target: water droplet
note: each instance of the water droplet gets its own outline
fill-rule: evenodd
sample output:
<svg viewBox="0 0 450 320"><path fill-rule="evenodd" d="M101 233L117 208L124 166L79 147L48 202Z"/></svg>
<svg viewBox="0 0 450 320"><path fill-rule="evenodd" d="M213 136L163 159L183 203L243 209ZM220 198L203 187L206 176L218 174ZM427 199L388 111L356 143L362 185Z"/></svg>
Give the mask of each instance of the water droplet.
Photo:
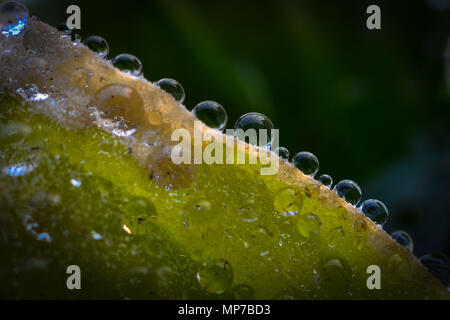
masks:
<svg viewBox="0 0 450 320"><path fill-rule="evenodd" d="M251 222L257 221L258 219L257 211L255 209L255 201L251 199L246 201L245 201L243 205L239 208L238 213L244 221Z"/></svg>
<svg viewBox="0 0 450 320"><path fill-rule="evenodd" d="M120 70L126 73L130 74L134 76L139 76L143 73L143 68L142 64L138 58L130 54L121 54L115 57L112 61L113 65Z"/></svg>
<svg viewBox="0 0 450 320"><path fill-rule="evenodd" d="M75 179L71 179L70 182L73 186L78 187L82 186L81 185L81 181Z"/></svg>
<svg viewBox="0 0 450 320"><path fill-rule="evenodd" d="M123 211L120 217L123 224L129 227L130 231L132 229L134 234L146 234L147 231L150 231L151 224L156 220L157 216L157 212L155 207L151 201L144 197L137 197L129 200L123 208Z"/></svg>
<svg viewBox="0 0 450 320"><path fill-rule="evenodd" d="M341 297L346 294L350 286L351 280L351 269L344 260L338 258L334 258L329 260L321 266L317 272L315 282L316 286L331 298Z"/></svg>
<svg viewBox="0 0 450 320"><path fill-rule="evenodd" d="M290 156L289 150L283 147L279 147L275 149L274 152L280 156L278 157L280 157L286 160L289 160L289 156Z"/></svg>
<svg viewBox="0 0 450 320"><path fill-rule="evenodd" d="M297 227L300 234L304 237L308 238L319 233L321 228L321 224L322 224L320 219L317 215L311 214L306 214L301 216L300 216L298 221L297 223Z"/></svg>
<svg viewBox="0 0 450 320"><path fill-rule="evenodd" d="M344 231L344 230L340 225L339 227L333 228L330 232L329 236L330 240L328 246L331 248L335 248L337 244L343 240L345 236Z"/></svg>
<svg viewBox="0 0 450 320"><path fill-rule="evenodd" d="M228 118L225 109L221 105L216 102L212 101L205 101L198 104L193 108L192 113L199 119L209 127L217 129L221 131L225 128Z"/></svg>
<svg viewBox="0 0 450 320"><path fill-rule="evenodd" d="M273 140L271 129L275 129L270 119L264 115L256 112L253 112L242 115L236 122L234 128L235 134L239 139L251 144L257 145L261 147L264 147L271 144ZM254 137L254 139L251 138L247 135L250 135Z"/></svg>
<svg viewBox="0 0 450 320"><path fill-rule="evenodd" d="M182 214L185 224L189 225L193 224L194 225L200 225L209 222L217 217L213 212L211 203L205 199L198 199L193 201L188 202L184 207Z"/></svg>
<svg viewBox="0 0 450 320"><path fill-rule="evenodd" d="M296 168L297 168L302 171L302 173L308 176L313 177L318 172L319 168L319 162L316 156L313 154L309 152L304 151L298 153L293 157L292 161Z"/></svg>
<svg viewBox="0 0 450 320"><path fill-rule="evenodd" d="M161 89L172 95L175 100L181 103L183 103L185 98L185 92L183 88L180 83L173 79L168 78L164 78L156 82L155 85L159 86Z"/></svg>
<svg viewBox="0 0 450 320"><path fill-rule="evenodd" d="M31 172L37 167L33 164L25 164L17 163L19 164L15 164L8 167L3 168L3 173L8 175L11 176L23 176Z"/></svg>
<svg viewBox="0 0 450 320"><path fill-rule="evenodd" d="M338 183L337 183L333 189L333 190L338 196L342 198L347 202L354 206L356 206L359 202L361 198L361 190L359 186L356 182L349 180L343 180Z"/></svg>
<svg viewBox="0 0 450 320"><path fill-rule="evenodd" d="M0 30L2 34L7 36L12 35L14 36L20 34L25 27L27 23L29 16L28 9L22 4L18 2L14 1L5 1L0 4Z"/></svg>
<svg viewBox="0 0 450 320"><path fill-rule="evenodd" d="M410 235L404 231L398 230L400 231L396 231L391 234L391 237L401 245L408 249L409 251L413 252L413 241Z"/></svg>
<svg viewBox="0 0 450 320"><path fill-rule="evenodd" d="M386 207L381 201L373 199L370 199L363 202L360 207L361 211L368 217L377 224L382 225L387 221L388 217L388 211Z"/></svg>
<svg viewBox="0 0 450 320"><path fill-rule="evenodd" d="M144 105L141 97L135 90L130 87L118 84L111 84L100 89L96 94L94 98L93 105L97 106L102 113L101 115L101 119L97 119L99 125L110 131L116 128L125 131L132 128L128 128L129 125L139 125L145 121ZM115 121L112 127L108 128L108 123L103 123L101 120L105 118L108 119L120 118L121 117L130 121L125 123Z"/></svg>
<svg viewBox="0 0 450 320"><path fill-rule="evenodd" d="M234 286L232 290L232 294L234 299L239 300L254 300L255 298L255 293L252 287L248 285L244 284L239 284L241 285Z"/></svg>
<svg viewBox="0 0 450 320"><path fill-rule="evenodd" d="M104 237L102 235L92 230L91 233L93 239L96 240L100 240Z"/></svg>
<svg viewBox="0 0 450 320"><path fill-rule="evenodd" d="M299 196L297 191L291 188L286 188L279 191L274 197L274 207L278 214L280 214L288 216L292 216L297 214L301 209L303 205L303 198Z"/></svg>
<svg viewBox="0 0 450 320"><path fill-rule="evenodd" d="M439 280L447 287L450 285L450 263L448 257L443 254L439 253L434 253L425 255L420 258L421 263Z"/></svg>
<svg viewBox="0 0 450 320"><path fill-rule="evenodd" d="M387 265L387 267L388 271L393 273L404 279L408 278L410 274L411 268L409 262L400 255L398 254L393 254L389 259Z"/></svg>
<svg viewBox="0 0 450 320"><path fill-rule="evenodd" d="M99 36L93 35L95 36L90 36L83 41L84 45L85 45L91 50L97 54L100 57L106 58L109 52L109 47L107 41L103 38Z"/></svg>
<svg viewBox="0 0 450 320"><path fill-rule="evenodd" d="M326 174L323 174L319 176L317 180L323 184L325 186L329 188L331 188L332 184L333 184L333 180L332 180L331 176L330 176Z"/></svg>
<svg viewBox="0 0 450 320"><path fill-rule="evenodd" d="M205 290L211 293L218 294L222 294L231 288L233 280L233 271L231 266L229 262L223 259L214 259L206 262L201 266L197 274L197 278L199 282L201 287Z"/></svg>

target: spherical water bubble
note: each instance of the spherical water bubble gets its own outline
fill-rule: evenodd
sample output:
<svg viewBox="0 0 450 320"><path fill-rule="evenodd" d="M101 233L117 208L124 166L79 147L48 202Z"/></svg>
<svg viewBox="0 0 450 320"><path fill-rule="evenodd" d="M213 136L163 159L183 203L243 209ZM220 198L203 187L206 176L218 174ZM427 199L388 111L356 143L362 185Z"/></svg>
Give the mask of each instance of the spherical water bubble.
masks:
<svg viewBox="0 0 450 320"><path fill-rule="evenodd" d="M362 212L373 221L378 224L382 225L387 221L388 217L388 211L386 207L381 201L373 199L370 199L363 202L360 207Z"/></svg>
<svg viewBox="0 0 450 320"><path fill-rule="evenodd" d="M0 4L0 31L2 34L7 36L12 35L14 36L20 34L25 27L27 23L29 16L28 9L22 4L18 2L14 1L5 1Z"/></svg>
<svg viewBox="0 0 450 320"><path fill-rule="evenodd" d="M420 258L420 262L439 280L447 287L450 285L450 263L448 258L444 254L438 253L431 253L433 254L428 254Z"/></svg>
<svg viewBox="0 0 450 320"><path fill-rule="evenodd" d="M221 105L216 102L212 101L205 101L196 105L192 111L193 114L204 123L210 127L217 129L222 131L225 127L228 119L225 109Z"/></svg>
<svg viewBox="0 0 450 320"><path fill-rule="evenodd" d="M236 122L234 128L235 132L235 136L244 141L251 144L257 145L263 147L271 144L273 140L271 129L275 129L270 119L264 115L256 112L253 112L242 115ZM255 133L253 140L244 134ZM260 130L266 130L264 135L264 131L260 132ZM263 135L259 136L261 132ZM253 132L249 130L255 130Z"/></svg>
<svg viewBox="0 0 450 320"><path fill-rule="evenodd" d="M309 152L304 151L298 153L293 157L292 162L294 163L295 167L302 171L304 174L312 177L318 172L319 168L319 162L316 156L313 154Z"/></svg>
<svg viewBox="0 0 450 320"><path fill-rule="evenodd" d="M83 41L84 44L91 50L96 53L99 57L103 57L104 58L108 55L109 51L109 47L108 44L105 39L99 36L93 35L95 36L90 36Z"/></svg>
<svg viewBox="0 0 450 320"><path fill-rule="evenodd" d="M289 150L283 147L279 147L275 149L274 152L279 155L279 157L283 158L284 159L289 160L289 156L290 156Z"/></svg>
<svg viewBox="0 0 450 320"><path fill-rule="evenodd" d="M330 176L326 174L323 174L319 176L317 180L323 184L325 186L329 188L331 188L332 184L333 184L333 180L332 180L331 176Z"/></svg>
<svg viewBox="0 0 450 320"><path fill-rule="evenodd" d="M392 233L391 236L393 239L401 245L408 249L408 250L412 252L413 250L413 241L410 235L404 231L399 230Z"/></svg>
<svg viewBox="0 0 450 320"><path fill-rule="evenodd" d="M126 54L121 54L115 57L112 61L113 65L120 70L134 76L139 76L143 73L143 68L142 64L138 58L133 55L124 53Z"/></svg>
<svg viewBox="0 0 450 320"><path fill-rule="evenodd" d="M181 103L183 103L185 98L185 93L183 88L180 83L173 79L168 78L164 78L156 82L155 85L159 86L161 89L172 95L175 100Z"/></svg>
<svg viewBox="0 0 450 320"><path fill-rule="evenodd" d="M197 274L197 278L199 282L201 287L205 290L211 293L218 294L222 294L230 289L233 281L233 271L231 266L229 262L223 259L214 259L206 262L201 266Z"/></svg>
<svg viewBox="0 0 450 320"><path fill-rule="evenodd" d="M359 186L356 182L349 180L343 180L338 183L337 183L333 189L333 191L347 202L355 206L359 203L362 194L361 190Z"/></svg>

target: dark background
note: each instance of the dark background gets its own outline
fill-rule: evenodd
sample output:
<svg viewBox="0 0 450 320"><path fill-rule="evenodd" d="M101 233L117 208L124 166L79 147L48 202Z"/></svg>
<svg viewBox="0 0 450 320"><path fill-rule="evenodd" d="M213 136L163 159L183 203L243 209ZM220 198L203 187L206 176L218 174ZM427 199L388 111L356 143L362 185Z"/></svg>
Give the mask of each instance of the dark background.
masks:
<svg viewBox="0 0 450 320"><path fill-rule="evenodd" d="M362 186L363 199L376 198L384 202L390 210L390 219L384 228L389 232L402 228L413 236L416 256L438 251L450 254L450 48L445 61L445 52L450 33L450 0L370 1L309 0L305 1L171 1L29 0L24 2L32 14L55 26L67 20L66 7L71 4L79 5L82 13L80 34L84 38L90 35L101 35L110 45L110 58L125 52L135 54L143 63L145 77L153 82L165 77L174 78L182 84L186 92L185 104L190 109L202 100L214 100L224 105L229 117L227 128L232 128L239 115L252 111L265 113L280 130L280 144L288 148L292 155L303 150L313 152L320 160L320 173L329 173L336 182L345 178L353 179ZM366 7L374 3L381 7L382 29L373 31L366 29Z"/></svg>

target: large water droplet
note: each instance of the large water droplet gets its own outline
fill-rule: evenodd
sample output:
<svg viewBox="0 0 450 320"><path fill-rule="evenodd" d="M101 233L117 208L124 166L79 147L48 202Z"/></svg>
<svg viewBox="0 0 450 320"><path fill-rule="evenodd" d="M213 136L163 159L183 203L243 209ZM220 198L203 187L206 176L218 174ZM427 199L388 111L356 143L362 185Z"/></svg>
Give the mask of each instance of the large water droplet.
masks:
<svg viewBox="0 0 450 320"><path fill-rule="evenodd" d="M392 233L391 236L393 239L401 245L408 249L409 251L413 252L413 241L410 235L404 231L399 230Z"/></svg>
<svg viewBox="0 0 450 320"><path fill-rule="evenodd" d="M386 207L381 201L373 199L370 199L363 202L360 207L361 211L368 217L377 224L382 225L387 221L388 217L388 211Z"/></svg>
<svg viewBox="0 0 450 320"><path fill-rule="evenodd" d="M96 94L94 98L93 105L97 106L102 113L101 118L113 119L118 117L122 117L134 124L140 124L145 122L145 115L142 98L135 90L130 87L118 84L111 84L100 89ZM112 131L115 129L119 129L125 132L130 128L122 127L121 123L115 121L112 125L112 127L108 127L108 123L100 123L98 124L108 130Z"/></svg>
<svg viewBox="0 0 450 320"><path fill-rule="evenodd" d="M342 198L347 202L355 206L359 203L362 194L359 186L356 182L349 180L343 180L338 183L337 183L333 189L336 193L336 194Z"/></svg>
<svg viewBox="0 0 450 320"><path fill-rule="evenodd" d="M319 176L317 180L323 184L325 186L329 188L331 188L332 184L333 184L333 180L332 180L331 176L330 176L326 174L323 174Z"/></svg>
<svg viewBox="0 0 450 320"><path fill-rule="evenodd" d="M155 85L159 86L161 89L172 95L175 100L181 103L183 103L185 98L185 92L183 88L180 83L173 79L168 78L164 78L156 82Z"/></svg>
<svg viewBox="0 0 450 320"><path fill-rule="evenodd" d="M309 152L304 151L298 153L293 157L292 161L296 168L297 168L302 171L303 174L313 177L318 171L319 169L319 162L316 156L313 154Z"/></svg>
<svg viewBox="0 0 450 320"><path fill-rule="evenodd" d="M192 111L193 114L204 123L210 127L217 129L221 131L225 128L228 118L225 109L221 105L216 102L212 101L205 101L196 105Z"/></svg>
<svg viewBox="0 0 450 320"><path fill-rule="evenodd" d="M27 23L29 16L28 9L22 4L18 2L14 1L5 1L0 4L0 30L2 34L7 36L12 35L14 36L20 34L25 27Z"/></svg>
<svg viewBox="0 0 450 320"><path fill-rule="evenodd" d="M274 152L280 156L278 157L280 157L286 160L290 160L289 159L290 154L288 149L283 147L279 147L274 150Z"/></svg>
<svg viewBox="0 0 450 320"><path fill-rule="evenodd" d="M291 188L286 188L279 191L274 197L274 207L278 214L280 214L288 216L292 216L297 214L301 210L303 203L303 198L299 196L297 191Z"/></svg>
<svg viewBox="0 0 450 320"><path fill-rule="evenodd" d="M239 284L241 285L234 286L232 290L232 294L234 299L239 300L251 300L255 299L255 293L252 287L248 285L244 284Z"/></svg>
<svg viewBox="0 0 450 320"><path fill-rule="evenodd" d="M115 57L112 61L113 65L120 70L126 73L130 74L134 76L139 76L143 73L143 68L142 64L138 58L133 55L124 53L126 54L121 54Z"/></svg>
<svg viewBox="0 0 450 320"><path fill-rule="evenodd" d="M87 38L82 42L91 50L96 53L99 57L103 57L104 58L108 55L109 51L109 47L107 41L103 38L99 36L94 35Z"/></svg>
<svg viewBox="0 0 450 320"><path fill-rule="evenodd" d="M447 287L450 285L450 263L448 257L443 254L439 253L431 253L433 254L428 254L420 258L421 263L439 280Z"/></svg>
<svg viewBox="0 0 450 320"><path fill-rule="evenodd" d="M205 290L211 293L218 294L222 294L230 289L233 281L233 271L231 266L229 262L223 259L214 259L206 262L201 266L197 274L197 278L199 282L201 287Z"/></svg>
<svg viewBox="0 0 450 320"><path fill-rule="evenodd" d="M236 122L234 128L235 132L235 136L244 141L248 143L257 145L263 147L271 144L274 138L271 131L274 127L270 119L264 115L256 112L253 112L242 115ZM255 139L249 138L249 134Z"/></svg>
<svg viewBox="0 0 450 320"><path fill-rule="evenodd" d="M297 223L297 227L300 234L305 237L308 238L314 235L319 233L321 228L321 224L322 224L320 219L317 215L311 214L307 214L299 217L299 219Z"/></svg>

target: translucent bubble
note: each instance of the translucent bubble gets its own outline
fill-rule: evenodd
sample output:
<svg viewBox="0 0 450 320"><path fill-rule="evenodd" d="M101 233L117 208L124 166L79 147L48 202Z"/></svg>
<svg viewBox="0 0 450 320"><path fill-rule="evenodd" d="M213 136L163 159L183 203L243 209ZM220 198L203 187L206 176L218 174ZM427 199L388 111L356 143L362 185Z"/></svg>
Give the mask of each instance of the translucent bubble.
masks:
<svg viewBox="0 0 450 320"><path fill-rule="evenodd" d="M124 53L126 54L121 54L115 57L112 61L113 65L120 70L126 73L130 74L134 76L139 76L143 73L143 68L142 64L138 58L133 55Z"/></svg>
<svg viewBox="0 0 450 320"><path fill-rule="evenodd" d="M225 109L221 105L216 102L212 101L205 101L196 105L192 111L193 114L200 120L208 126L222 131L225 127L228 119Z"/></svg>
<svg viewBox="0 0 450 320"><path fill-rule="evenodd" d="M309 214L305 215L301 215L297 223L297 227L300 234L305 237L308 238L314 235L319 233L321 228L321 221L319 217L313 214Z"/></svg>
<svg viewBox="0 0 450 320"><path fill-rule="evenodd" d="M413 250L413 241L410 235L404 231L398 230L400 231L396 231L391 234L391 237L401 245L405 247L410 251L412 252Z"/></svg>
<svg viewBox="0 0 450 320"><path fill-rule="evenodd" d="M244 284L239 284L241 285L234 286L232 290L232 294L234 299L239 300L251 300L255 299L255 293L252 287L248 285Z"/></svg>
<svg viewBox="0 0 450 320"><path fill-rule="evenodd" d="M142 197L137 197L129 200L127 204L124 207L122 213L120 217L123 224L129 227L136 234L144 234L151 230L152 225L155 221L157 216L157 212L155 207L151 201L146 198Z"/></svg>
<svg viewBox="0 0 450 320"><path fill-rule="evenodd" d="M326 174L323 174L319 176L317 180L323 184L325 186L329 188L331 188L332 184L333 184L333 180L332 180L331 176L330 176Z"/></svg>
<svg viewBox="0 0 450 320"><path fill-rule="evenodd" d="M303 174L313 177L318 171L319 169L319 162L316 156L313 154L309 152L304 151L298 153L293 157L292 161L296 168L297 168L302 171Z"/></svg>
<svg viewBox="0 0 450 320"><path fill-rule="evenodd" d="M244 141L248 143L254 144L263 147L271 144L274 138L271 131L274 127L272 123L269 118L262 114L256 112L252 112L242 115L236 122L234 128L235 132L235 136ZM248 134L253 135L254 139L248 136Z"/></svg>
<svg viewBox="0 0 450 320"><path fill-rule="evenodd" d="M296 214L301 210L303 203L303 198L299 196L297 191L291 188L285 188L276 193L274 197L274 207L278 214L280 214L288 216L292 216Z"/></svg>
<svg viewBox="0 0 450 320"><path fill-rule="evenodd" d="M81 37L78 33L74 33L72 34L71 35L71 40L74 44L78 44L81 43L82 38Z"/></svg>
<svg viewBox="0 0 450 320"><path fill-rule="evenodd" d="M245 201L241 207L239 208L238 213L244 221L251 222L257 221L258 219L258 213L256 209L255 211L255 201L251 199L246 201Z"/></svg>
<svg viewBox="0 0 450 320"><path fill-rule="evenodd" d="M388 211L386 207L381 201L373 199L370 199L363 202L360 207L361 211L368 217L377 224L382 225L387 221L388 217Z"/></svg>
<svg viewBox="0 0 450 320"><path fill-rule="evenodd" d="M7 36L12 35L14 36L20 34L25 27L27 23L29 16L28 9L22 4L18 2L14 1L5 1L0 4L0 31L2 34Z"/></svg>
<svg viewBox="0 0 450 320"><path fill-rule="evenodd" d="M94 35L87 38L82 42L91 50L96 53L99 57L103 57L104 58L108 55L109 51L109 47L107 41L103 38L99 36Z"/></svg>
<svg viewBox="0 0 450 320"><path fill-rule="evenodd" d="M201 266L197 274L197 278L199 282L201 287L205 290L211 293L218 294L222 294L230 289L233 281L233 271L231 266L229 262L223 259L214 259L206 262Z"/></svg>
<svg viewBox="0 0 450 320"><path fill-rule="evenodd" d="M283 147L279 147L275 149L274 152L279 155L279 157L283 158L284 159L289 160L289 156L290 156L289 150Z"/></svg>
<svg viewBox="0 0 450 320"><path fill-rule="evenodd" d="M180 83L173 79L168 78L164 78L156 82L155 85L159 86L161 89L172 95L175 100L181 103L183 103L185 98L185 93L183 88Z"/></svg>
<svg viewBox="0 0 450 320"><path fill-rule="evenodd" d="M420 258L421 263L439 280L447 287L450 285L450 263L448 257L443 254L439 253L434 253L425 255Z"/></svg>
<svg viewBox="0 0 450 320"><path fill-rule="evenodd" d="M361 198L361 190L359 186L356 182L349 180L343 180L338 183L337 183L333 189L333 191L347 202L355 206L358 204Z"/></svg>

